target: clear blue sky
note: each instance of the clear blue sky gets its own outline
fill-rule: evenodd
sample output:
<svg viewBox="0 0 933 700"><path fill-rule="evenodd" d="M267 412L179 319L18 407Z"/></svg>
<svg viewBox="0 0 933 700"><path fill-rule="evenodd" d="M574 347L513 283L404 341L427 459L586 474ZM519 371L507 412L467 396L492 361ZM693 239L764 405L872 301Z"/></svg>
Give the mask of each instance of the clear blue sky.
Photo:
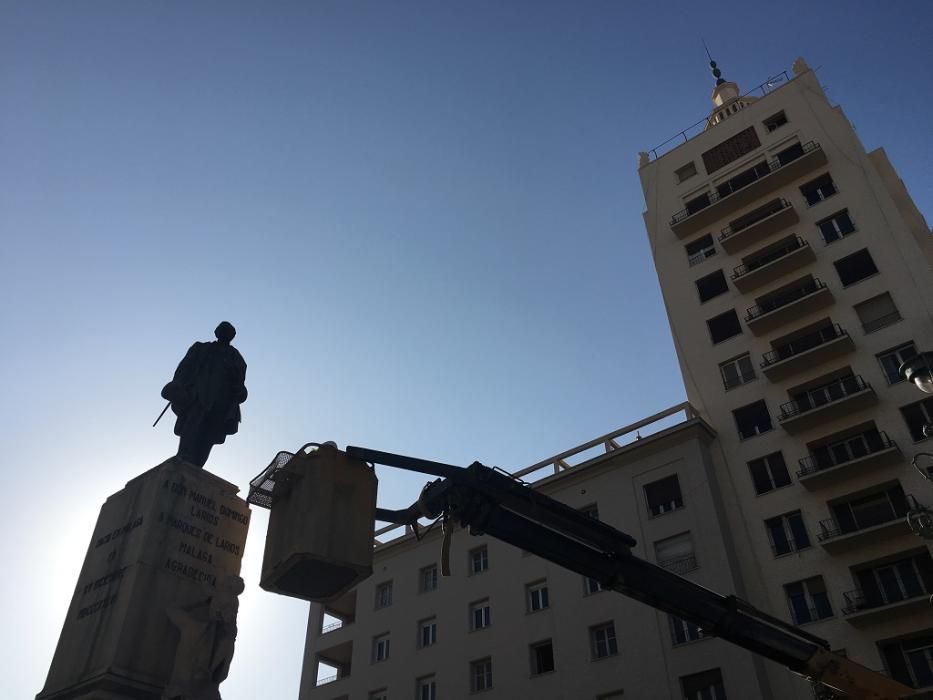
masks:
<svg viewBox="0 0 933 700"><path fill-rule="evenodd" d="M191 341L208 339L221 318L236 324L250 391L240 434L216 449L209 468L244 487L278 450L327 439L465 464L475 459L516 469L685 398L643 228L635 157L706 114L712 84L699 38L704 36L726 77L750 88L804 56L870 147L884 145L924 213L933 213L933 47L933 4L926 2L657 3L637 2L119 2L0 2L0 375L5 392L0 410L4 473L2 613L4 698L29 698L41 688L99 507L108 494L175 451L170 421L149 428L162 405L158 392ZM237 657L224 699L296 698L307 606L257 589L266 514L257 513L247 549ZM381 472L380 501L387 506L413 500L423 479Z"/></svg>

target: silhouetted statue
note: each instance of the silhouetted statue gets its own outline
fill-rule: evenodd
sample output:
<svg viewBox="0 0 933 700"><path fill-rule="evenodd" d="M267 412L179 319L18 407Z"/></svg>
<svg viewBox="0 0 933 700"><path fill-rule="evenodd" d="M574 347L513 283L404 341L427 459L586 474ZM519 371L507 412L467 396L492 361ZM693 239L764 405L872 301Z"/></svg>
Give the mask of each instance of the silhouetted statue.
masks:
<svg viewBox="0 0 933 700"><path fill-rule="evenodd" d="M178 456L189 462L203 467L214 444L224 444L226 436L237 433L241 415L239 405L248 398L245 384L246 364L239 352L230 344L237 331L232 325L224 320L214 331L216 342L195 342L179 364L172 380L162 389L161 396L171 402L171 407L177 418L173 432L180 437Z"/></svg>

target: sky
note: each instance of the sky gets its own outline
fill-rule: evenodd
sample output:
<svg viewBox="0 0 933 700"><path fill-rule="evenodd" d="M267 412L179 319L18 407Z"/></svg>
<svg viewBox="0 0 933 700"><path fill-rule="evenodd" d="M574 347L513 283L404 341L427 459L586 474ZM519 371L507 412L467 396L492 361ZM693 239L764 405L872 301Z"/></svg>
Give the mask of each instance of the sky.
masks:
<svg viewBox="0 0 933 700"><path fill-rule="evenodd" d="M636 157L706 115L712 83L701 41L705 39L725 76L748 90L805 56L834 101L841 103L868 149L883 145L925 215L933 215L933 51L929 39L933 4L926 2L659 3L585 0L241 2L15 2L0 0L0 382L0 440L5 488L0 658L6 698L29 698L41 690L100 505L132 478L175 453L170 419L150 427L163 405L158 393L193 340L209 340L220 319L235 323L250 393L239 434L215 449L207 467L242 488L280 451L327 439L464 465L476 460L513 471L685 399L644 229ZM255 511L245 554L236 659L222 690L225 700L297 697L308 605L258 589L267 513ZM425 478L380 469L380 506L402 506L414 501Z"/></svg>

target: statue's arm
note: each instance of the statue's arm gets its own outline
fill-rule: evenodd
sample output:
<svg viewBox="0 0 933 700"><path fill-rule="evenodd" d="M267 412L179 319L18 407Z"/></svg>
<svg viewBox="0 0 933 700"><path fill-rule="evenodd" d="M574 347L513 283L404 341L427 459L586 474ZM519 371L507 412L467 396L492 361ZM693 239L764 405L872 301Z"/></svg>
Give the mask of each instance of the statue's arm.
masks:
<svg viewBox="0 0 933 700"><path fill-rule="evenodd" d="M173 378L162 390L162 397L169 401L178 402L180 399L187 398L182 396L182 392L189 386L194 383L194 377L198 368L198 358L200 354L202 343L196 342L189 349L176 368ZM186 401L181 401L181 403L186 403Z"/></svg>

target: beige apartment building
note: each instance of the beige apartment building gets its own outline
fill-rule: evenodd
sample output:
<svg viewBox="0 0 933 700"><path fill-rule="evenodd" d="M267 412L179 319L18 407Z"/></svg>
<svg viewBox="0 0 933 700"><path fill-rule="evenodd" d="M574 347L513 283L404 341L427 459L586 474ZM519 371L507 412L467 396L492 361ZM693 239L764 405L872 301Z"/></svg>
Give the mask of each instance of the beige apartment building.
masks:
<svg viewBox="0 0 933 700"><path fill-rule="evenodd" d="M916 351L933 350L933 247L929 229L882 150L866 152L840 108L829 103L813 71L799 58L792 69L744 95L734 83L718 80L710 115L660 148L639 155L646 206L645 221L689 401L529 467L518 474L543 493L602 519L638 540L633 553L723 594L735 593L766 612L800 626L861 663L916 687L933 686L933 562L926 541L910 532L907 515L933 503L933 487L909 463L916 452L932 450L921 429L933 420L933 401L900 380L895 368ZM329 606L311 604L300 700L444 700L469 697L546 699L811 699L810 686L786 670L677 620L494 539L457 530L451 542L452 577L440 577L441 533L416 534L388 527L379 533L372 577Z"/></svg>

